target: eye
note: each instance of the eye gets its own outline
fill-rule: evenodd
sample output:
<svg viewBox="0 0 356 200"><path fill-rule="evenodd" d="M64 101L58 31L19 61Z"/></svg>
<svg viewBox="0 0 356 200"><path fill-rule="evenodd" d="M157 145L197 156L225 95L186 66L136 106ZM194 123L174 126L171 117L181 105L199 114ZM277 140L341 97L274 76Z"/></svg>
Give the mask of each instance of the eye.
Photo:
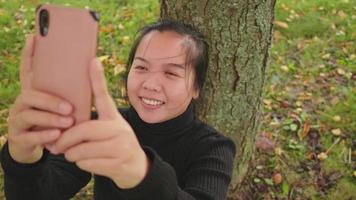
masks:
<svg viewBox="0 0 356 200"><path fill-rule="evenodd" d="M180 76L176 73L167 71L167 72L164 73L168 76L174 77L178 77Z"/></svg>
<svg viewBox="0 0 356 200"><path fill-rule="evenodd" d="M134 67L135 70L142 71L147 71L147 67L139 65L138 65Z"/></svg>

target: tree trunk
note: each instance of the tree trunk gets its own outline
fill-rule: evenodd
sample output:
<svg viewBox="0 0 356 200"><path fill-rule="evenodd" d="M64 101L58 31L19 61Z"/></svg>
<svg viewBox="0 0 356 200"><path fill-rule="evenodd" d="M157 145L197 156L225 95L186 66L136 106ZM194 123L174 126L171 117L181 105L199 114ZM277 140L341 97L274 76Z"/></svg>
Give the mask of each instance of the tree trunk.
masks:
<svg viewBox="0 0 356 200"><path fill-rule="evenodd" d="M268 50L271 44L272 28L275 0L161 0L161 18L169 17L187 23L192 24L205 34L208 40L210 47L210 63L205 86L202 91L198 106L199 117L204 121L218 129L233 139L237 147L237 154L235 159L233 180L230 188L234 191L239 191L242 182L245 177L254 148L255 139L258 131L261 113L261 101L268 55Z"/></svg>

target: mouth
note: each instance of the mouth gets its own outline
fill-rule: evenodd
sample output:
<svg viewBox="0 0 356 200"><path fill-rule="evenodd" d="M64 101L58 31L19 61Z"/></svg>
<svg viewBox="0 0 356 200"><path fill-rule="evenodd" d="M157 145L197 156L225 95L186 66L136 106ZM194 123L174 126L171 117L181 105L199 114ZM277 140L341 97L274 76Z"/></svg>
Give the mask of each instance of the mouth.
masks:
<svg viewBox="0 0 356 200"><path fill-rule="evenodd" d="M141 101L145 104L149 106L160 106L164 104L165 104L165 102L160 100L149 98L144 97L140 97Z"/></svg>

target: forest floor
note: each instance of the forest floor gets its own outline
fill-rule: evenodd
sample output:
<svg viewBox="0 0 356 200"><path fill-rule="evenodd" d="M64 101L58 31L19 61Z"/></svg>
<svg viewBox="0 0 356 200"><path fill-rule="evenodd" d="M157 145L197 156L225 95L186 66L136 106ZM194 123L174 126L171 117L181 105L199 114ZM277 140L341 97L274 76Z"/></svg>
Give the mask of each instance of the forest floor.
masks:
<svg viewBox="0 0 356 200"><path fill-rule="evenodd" d="M356 199L356 53L355 46L356 32L356 0L340 0L336 1L324 0L315 1L299 0L277 0L274 25L273 43L270 52L270 59L265 87L262 125L256 143L257 151L251 163L252 169L246 182L250 187L250 199L330 199L347 200ZM26 35L33 32L35 6L42 2L50 2L81 7L89 7L101 12L101 24L98 54L104 65L111 93L119 106L124 103L121 98L124 88L122 76L129 48L139 27L156 19L159 15L159 4L156 0L119 1L109 0L105 1L93 0L71 1L66 0L46 1L35 0L23 1L0 1L0 145L4 144L7 131L7 119L10 106L19 93L18 71L19 57ZM74 199L89 199L92 195L92 183L79 193ZM2 181L0 181L0 199L4 198Z"/></svg>

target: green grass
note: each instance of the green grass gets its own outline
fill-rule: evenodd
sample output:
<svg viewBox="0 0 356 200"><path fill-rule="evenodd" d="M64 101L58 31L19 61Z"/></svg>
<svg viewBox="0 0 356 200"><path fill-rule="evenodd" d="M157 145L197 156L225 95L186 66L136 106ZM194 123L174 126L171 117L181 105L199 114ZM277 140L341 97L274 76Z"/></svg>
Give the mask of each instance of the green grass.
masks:
<svg viewBox="0 0 356 200"><path fill-rule="evenodd" d="M337 1L323 0L314 1L306 0L277 0L275 21L287 23L288 28L275 25L274 39L270 54L270 62L267 73L268 79L265 88L264 116L261 131L269 133L276 146L282 150L281 154L265 154L261 152L256 154L250 183L255 199L271 198L276 199L356 199L356 177L352 174L356 170L355 155L348 157L350 152L356 152L353 142L356 138L356 54L356 26L355 20L356 0L341 0ZM122 0L88 0L78 1L59 0L50 2L57 4L68 5L79 7L89 7L101 13L100 41L97 55L103 59L111 93L120 103L124 86L120 69L125 64L129 49L138 28L147 23L155 20L159 14L159 2L155 0L140 0L136 1ZM0 133L6 133L8 109L20 91L18 80L18 68L20 52L27 34L33 32L34 9L36 5L47 1L0 1ZM92 194L92 183L77 195L75 199L88 199ZM276 172L280 172L284 178L279 186L271 184L271 176ZM319 153L328 151L327 158L321 162L316 157ZM313 134L317 136L317 148L310 148ZM304 124L310 124L310 131L303 137ZM332 182L328 180L337 172L342 176ZM340 129L341 137L331 134L334 129ZM0 193L0 199L4 195Z"/></svg>

